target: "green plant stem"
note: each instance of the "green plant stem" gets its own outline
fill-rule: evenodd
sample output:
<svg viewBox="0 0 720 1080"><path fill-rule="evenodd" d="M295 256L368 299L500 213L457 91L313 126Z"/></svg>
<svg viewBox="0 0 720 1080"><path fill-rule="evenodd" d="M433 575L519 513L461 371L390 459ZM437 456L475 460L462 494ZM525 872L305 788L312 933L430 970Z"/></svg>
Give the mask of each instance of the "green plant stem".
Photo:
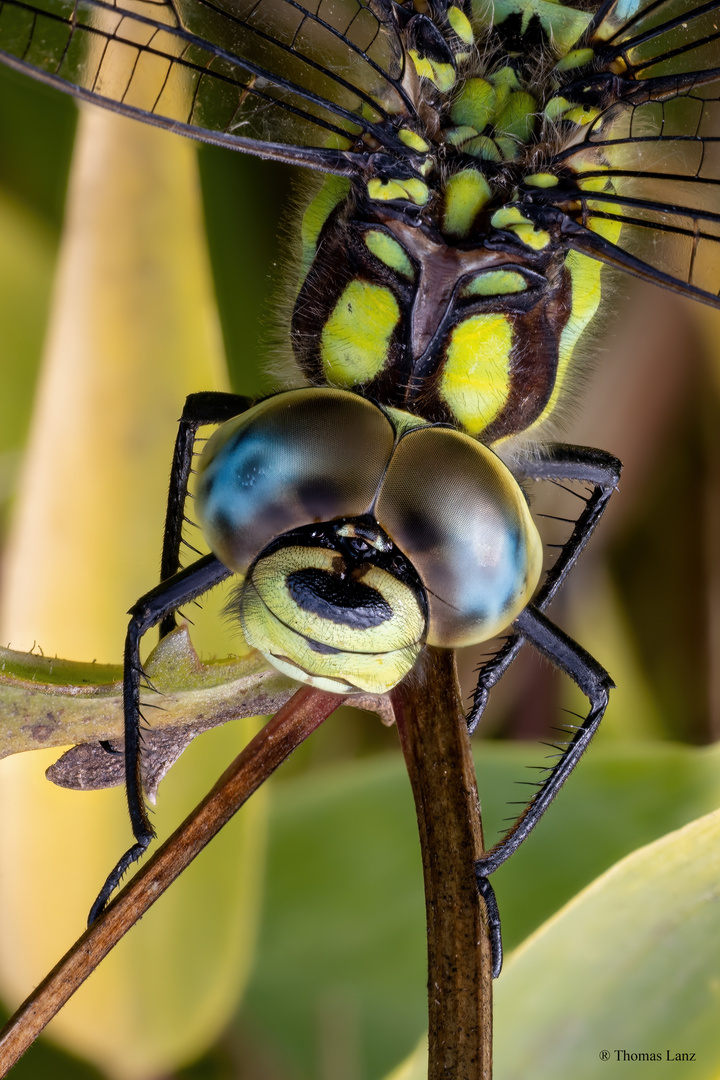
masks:
<svg viewBox="0 0 720 1080"><path fill-rule="evenodd" d="M336 695L303 686L279 711L238 756L205 798L124 888L97 921L85 932L19 1008L0 1034L0 1076L4 1077L53 1017L116 944L271 774L345 699Z"/></svg>
<svg viewBox="0 0 720 1080"><path fill-rule="evenodd" d="M490 948L472 866L483 850L482 828L474 767L452 652L428 648L424 660L415 673L391 693L400 740L414 795L422 853L426 902L428 949L429 1053L428 1080L490 1080L492 1073L492 966Z"/></svg>

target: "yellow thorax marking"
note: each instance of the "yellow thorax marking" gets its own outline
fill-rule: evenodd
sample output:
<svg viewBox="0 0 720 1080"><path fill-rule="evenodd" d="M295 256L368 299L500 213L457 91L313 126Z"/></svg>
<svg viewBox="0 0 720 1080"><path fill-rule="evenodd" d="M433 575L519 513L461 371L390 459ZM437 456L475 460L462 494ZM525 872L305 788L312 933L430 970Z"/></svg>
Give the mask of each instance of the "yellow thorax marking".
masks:
<svg viewBox="0 0 720 1080"><path fill-rule="evenodd" d="M417 50L410 48L409 53L418 76L428 79L443 93L448 93L452 88L456 80L457 74L452 64L436 61L426 57L421 57Z"/></svg>
<svg viewBox="0 0 720 1080"><path fill-rule="evenodd" d="M348 283L322 330L320 352L326 379L332 386L349 387L368 382L385 367L390 339L400 317L399 306L391 290L385 287L357 279Z"/></svg>
<svg viewBox="0 0 720 1080"><path fill-rule="evenodd" d="M510 355L513 334L511 321L504 314L473 315L454 327L450 334L440 386L440 394L459 422L470 435L477 436L496 418L506 403L510 388Z"/></svg>
<svg viewBox="0 0 720 1080"><path fill-rule="evenodd" d="M429 197L429 190L426 184L420 179L392 179L384 182L377 177L369 181L367 185L367 192L370 199L377 201L408 200L419 206L425 205Z"/></svg>
<svg viewBox="0 0 720 1080"><path fill-rule="evenodd" d="M491 220L491 226L496 229L512 232L528 247L536 251L541 250L549 244L551 240L550 234L546 231L539 228L529 219L523 215L519 208L515 206L508 206L496 211Z"/></svg>

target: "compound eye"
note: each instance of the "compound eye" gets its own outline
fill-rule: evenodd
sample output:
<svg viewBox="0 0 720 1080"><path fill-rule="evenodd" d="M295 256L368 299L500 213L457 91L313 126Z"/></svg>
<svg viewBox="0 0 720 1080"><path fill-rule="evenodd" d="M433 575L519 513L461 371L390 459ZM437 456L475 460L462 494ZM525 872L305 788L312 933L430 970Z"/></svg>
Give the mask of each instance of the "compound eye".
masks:
<svg viewBox="0 0 720 1080"><path fill-rule="evenodd" d="M213 553L230 569L243 574L262 549L279 535L301 526L338 517L363 515L371 504L393 449L394 435L390 422L378 407L349 392L330 389L302 389L278 394L224 424L209 440L199 463L196 507L205 537Z"/></svg>
<svg viewBox="0 0 720 1080"><path fill-rule="evenodd" d="M485 641L508 626L528 602L538 582L542 564L542 545L523 494L508 468L488 448L460 432L440 427L423 427L402 437L392 458L376 504L376 519L414 566L427 592L429 611L428 644L452 648Z"/></svg>

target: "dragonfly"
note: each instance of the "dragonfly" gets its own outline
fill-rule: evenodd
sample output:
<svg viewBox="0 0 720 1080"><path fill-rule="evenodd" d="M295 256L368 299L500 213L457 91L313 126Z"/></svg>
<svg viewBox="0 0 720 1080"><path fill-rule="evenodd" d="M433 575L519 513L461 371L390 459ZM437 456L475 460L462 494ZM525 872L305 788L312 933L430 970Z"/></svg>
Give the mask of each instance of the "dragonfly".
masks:
<svg viewBox="0 0 720 1080"><path fill-rule="evenodd" d="M153 626L170 633L178 610L234 574L240 582L232 602L245 637L277 669L304 683L340 694L387 693L413 671L427 645L451 650L509 635L479 674L467 722L475 730L492 688L527 642L578 685L590 704L566 747L510 830L475 865L476 884L488 910L495 976L502 963L500 920L490 878L533 830L588 746L602 719L613 683L605 669L544 614L597 525L618 482L620 463L605 451L553 442L564 405L574 392L584 343L599 317L608 267L719 308L716 256L720 225L716 186L720 172L720 0L615 0L575 7L535 0L1 0L0 58L75 97L200 140L318 173L298 228L298 271L290 328L294 368L286 388L258 402L227 394L195 394L186 403L175 448L159 585L131 608L124 676L126 785L135 842L112 870L90 914L97 919L128 867L144 853L154 836L143 797L140 767L140 640ZM525 489L533 481L580 482L590 491L568 539L544 577L542 544ZM182 527L197 431L208 423L218 427L199 458L195 508L211 553L181 569Z"/></svg>

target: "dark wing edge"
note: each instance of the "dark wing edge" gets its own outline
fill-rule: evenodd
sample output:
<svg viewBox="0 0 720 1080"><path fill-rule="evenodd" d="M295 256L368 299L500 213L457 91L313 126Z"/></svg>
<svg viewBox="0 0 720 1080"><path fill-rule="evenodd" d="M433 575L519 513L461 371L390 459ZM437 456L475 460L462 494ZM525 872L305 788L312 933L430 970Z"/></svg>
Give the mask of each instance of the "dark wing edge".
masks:
<svg viewBox="0 0 720 1080"><path fill-rule="evenodd" d="M562 227L566 247L587 255L613 268L624 272L641 280L650 282L682 296L690 298L714 308L720 309L720 296L690 284L682 279L667 273L636 257L584 226L567 218Z"/></svg>
<svg viewBox="0 0 720 1080"><path fill-rule="evenodd" d="M557 162L548 166L548 171L558 175L559 185L543 192L529 191L519 203L523 213L540 228L548 230L565 245L627 273L717 308L720 303L720 234L720 185L716 176L706 177L666 171L638 171L603 168L601 156L606 145L595 147L600 167L573 174L563 168L569 157L560 154ZM669 139L667 149L660 138L648 141L656 153L666 152L670 158L677 149L678 139ZM720 139L713 139L713 149L720 158ZM629 190L624 192L617 190L625 181ZM634 143L628 142L625 147L632 151ZM704 151L708 140L700 140Z"/></svg>

